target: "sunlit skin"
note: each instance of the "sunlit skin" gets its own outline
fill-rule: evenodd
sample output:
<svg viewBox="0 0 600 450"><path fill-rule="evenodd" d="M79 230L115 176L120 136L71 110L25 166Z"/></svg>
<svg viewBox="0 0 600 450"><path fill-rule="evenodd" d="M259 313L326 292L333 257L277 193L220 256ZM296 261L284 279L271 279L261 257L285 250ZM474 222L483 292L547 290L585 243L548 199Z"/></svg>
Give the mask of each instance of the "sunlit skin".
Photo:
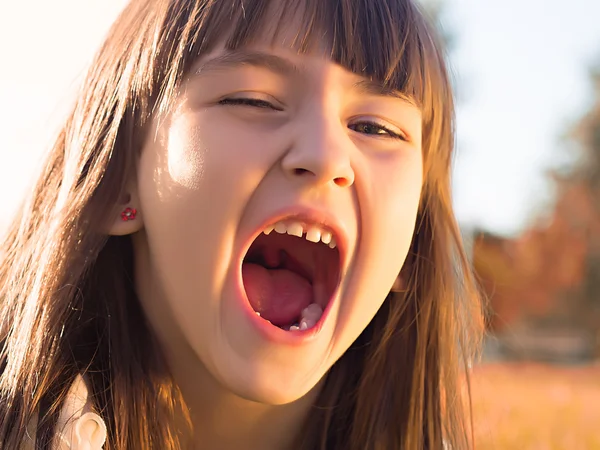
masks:
<svg viewBox="0 0 600 450"><path fill-rule="evenodd" d="M421 113L417 107L397 93L386 91L335 64L318 51L301 54L286 46L276 47L265 43L230 54L221 47L201 59L187 78L170 114L155 121L139 162L137 188L133 199L139 203L141 231L134 235L137 289L143 306L163 346L172 371L191 410L199 448L256 448L286 448L318 391L319 382L363 330L378 311L402 267L413 234L422 184ZM329 216L347 237L341 271L343 279L332 300L331 310L318 334L296 346L266 339L247 318L240 306L241 261L250 239L269 219L282 212L302 209Z"/></svg>

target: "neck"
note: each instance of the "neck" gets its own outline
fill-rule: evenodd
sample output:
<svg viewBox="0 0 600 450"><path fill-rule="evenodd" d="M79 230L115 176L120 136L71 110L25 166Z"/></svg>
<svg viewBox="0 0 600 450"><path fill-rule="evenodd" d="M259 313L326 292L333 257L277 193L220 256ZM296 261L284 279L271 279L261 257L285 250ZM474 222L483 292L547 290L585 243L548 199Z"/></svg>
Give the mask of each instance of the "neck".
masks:
<svg viewBox="0 0 600 450"><path fill-rule="evenodd" d="M318 393L318 389L315 389L301 399L285 405L267 405L242 398L223 388L194 357L184 358L180 356L177 361L194 361L194 367L186 363L184 368L176 364L170 364L173 375L182 393L190 414L191 423L193 427L193 450L207 450L217 448L221 450L255 449L290 450Z"/></svg>

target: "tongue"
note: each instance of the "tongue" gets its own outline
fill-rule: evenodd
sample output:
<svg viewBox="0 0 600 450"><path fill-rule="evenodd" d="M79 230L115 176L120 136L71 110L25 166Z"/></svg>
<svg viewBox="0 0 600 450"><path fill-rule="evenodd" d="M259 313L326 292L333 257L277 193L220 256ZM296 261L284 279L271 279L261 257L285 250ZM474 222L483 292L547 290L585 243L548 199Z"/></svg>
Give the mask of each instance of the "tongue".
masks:
<svg viewBox="0 0 600 450"><path fill-rule="evenodd" d="M303 309L313 302L313 286L305 279L289 269L268 269L259 265L245 262L242 267L242 272L245 289L249 301L254 310L260 313L261 317L278 326L289 325L298 320Z"/></svg>

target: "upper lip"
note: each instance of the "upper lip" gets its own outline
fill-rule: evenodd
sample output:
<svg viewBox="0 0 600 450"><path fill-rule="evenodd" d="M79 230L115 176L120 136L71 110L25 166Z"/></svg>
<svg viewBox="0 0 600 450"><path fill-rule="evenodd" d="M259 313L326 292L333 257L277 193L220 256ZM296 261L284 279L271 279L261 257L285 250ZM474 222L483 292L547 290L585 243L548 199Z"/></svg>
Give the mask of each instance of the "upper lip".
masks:
<svg viewBox="0 0 600 450"><path fill-rule="evenodd" d="M344 264L349 241L348 232L346 226L334 216L322 209L306 207L293 207L278 211L271 215L256 229L246 245L242 258L244 258L251 245L264 229L271 225L275 225L277 222L295 220L310 225L312 224L320 226L332 232L335 241L340 253L340 263Z"/></svg>

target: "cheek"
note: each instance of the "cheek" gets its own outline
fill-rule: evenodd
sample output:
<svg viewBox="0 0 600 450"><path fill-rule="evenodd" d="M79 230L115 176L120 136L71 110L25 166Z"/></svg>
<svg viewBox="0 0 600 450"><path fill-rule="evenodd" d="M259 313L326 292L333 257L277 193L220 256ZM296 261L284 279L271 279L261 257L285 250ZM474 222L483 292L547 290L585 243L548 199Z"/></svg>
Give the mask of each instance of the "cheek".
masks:
<svg viewBox="0 0 600 450"><path fill-rule="evenodd" d="M380 237L379 248L381 252L382 262L387 267L392 268L392 276L398 273L404 261L415 230L415 224L421 193L423 178L423 168L420 154L409 154L382 170L382 181L377 182L377 193L373 199L374 213L377 218L375 226L376 232Z"/></svg>
<svg viewBox="0 0 600 450"><path fill-rule="evenodd" d="M154 270L160 272L162 282L171 289L191 290L204 288L213 289L210 285L217 276L213 273L206 273L205 279L199 276L197 267L211 267L218 271L217 263L232 245L226 233L235 226L246 198L241 185L244 181L241 174L245 161L237 155L233 157L236 148L234 138L202 123L200 115L183 115L173 119L158 132L158 139L144 149L139 168L139 186L141 206L144 212L144 223L151 252ZM179 299L179 292L169 292L169 298Z"/></svg>
<svg viewBox="0 0 600 450"><path fill-rule="evenodd" d="M364 160L358 167L357 178L363 181L357 185L357 197L360 213L360 233L353 266L346 287L346 298L340 314L342 322L348 324L340 339L339 353L345 351L346 346L357 338L380 308L389 292L401 269L407 254L414 232L422 184L422 166L420 155L417 153L380 159Z"/></svg>
<svg viewBox="0 0 600 450"><path fill-rule="evenodd" d="M420 199L423 180L423 166L421 157L418 152L411 151L403 154L372 162L371 171L368 175L370 188L365 194L364 202L365 210L362 214L362 221L366 230L365 237L374 239L378 243L374 247L380 255L393 259L385 262L399 267L404 260L406 243L412 239Z"/></svg>
<svg viewBox="0 0 600 450"><path fill-rule="evenodd" d="M271 133L266 132L258 127L242 126L236 121L226 117L218 111L205 110L198 112L190 112L182 115L173 120L167 132L164 148L159 151L165 152L164 160L157 165L157 174L162 171L164 176L157 178L161 183L158 189L167 192L175 189L181 192L190 191L207 193L214 204L215 194L226 197L244 195L255 188L271 165L279 157L277 153L281 147Z"/></svg>
<svg viewBox="0 0 600 450"><path fill-rule="evenodd" d="M169 178L170 182L181 187L182 189L195 191L201 188L202 181L205 175L205 169L207 150L207 146L202 140L202 135L201 130L195 129L190 134L190 127L176 122L169 132L166 144L168 150L167 155L167 169L166 174Z"/></svg>
<svg viewBox="0 0 600 450"><path fill-rule="evenodd" d="M376 166L371 174L371 188L365 201L366 207L361 210L363 229L363 251L371 261L371 284L384 287L380 296L382 300L393 283L401 268L404 263L415 229L415 225L421 193L422 181L422 163L418 154L409 154Z"/></svg>
<svg viewBox="0 0 600 450"><path fill-rule="evenodd" d="M385 177L381 177L384 181L379 182L377 195L375 201L376 206L379 211L380 225L385 228L384 232L391 240L395 234L398 239L405 239L407 234L411 235L419 204L423 180L421 159L417 157L403 158L400 164L395 165L394 170L386 171Z"/></svg>
<svg viewBox="0 0 600 450"><path fill-rule="evenodd" d="M176 191L180 196L188 193L203 196L209 193L214 194L210 189L219 186L218 192L225 194L235 191L228 186L237 187L236 184L241 178L251 160L256 143L250 138L243 139L236 133L227 132L218 121L212 121L205 113L182 115L174 119L166 132L166 137L157 152L158 160L155 165L155 178L159 192L169 192Z"/></svg>
<svg viewBox="0 0 600 450"><path fill-rule="evenodd" d="M179 115L167 122L158 130L156 140L144 149L139 168L140 206L144 212L145 229L151 256L152 271L159 274L159 280L168 294L167 298L176 299L178 305L192 304L191 292L202 292L205 299L213 298L221 287L231 255L237 228L246 206L268 165L264 156L265 140L250 133L238 133L214 119L214 114L197 112Z"/></svg>
<svg viewBox="0 0 600 450"><path fill-rule="evenodd" d="M230 261L234 252L234 238L245 208L254 190L252 186L264 166L258 153L261 147L257 139L224 130L202 114L187 114L174 119L159 128L155 140L144 148L138 169L140 206L144 213L145 240L137 245L148 250L138 253L144 261L137 264L139 268L137 284L140 298L159 333L169 334L171 330L176 330L201 353L203 359L209 360L208 347L203 344L214 338L218 322L213 320L219 307L219 298L224 286Z"/></svg>
<svg viewBox="0 0 600 450"><path fill-rule="evenodd" d="M171 119L169 124L160 129L156 142L145 149L140 170L145 179L140 188L143 192L154 192L157 198L148 205L152 209L160 208L177 209L181 213L189 214L195 211L217 213L219 209L240 209L247 200L246 196L260 180L268 165L268 154L266 141L260 133L252 133L239 129L231 130L231 126L225 126L225 121L219 119L217 114L210 114L206 111L184 113ZM223 204L218 201L228 202Z"/></svg>

